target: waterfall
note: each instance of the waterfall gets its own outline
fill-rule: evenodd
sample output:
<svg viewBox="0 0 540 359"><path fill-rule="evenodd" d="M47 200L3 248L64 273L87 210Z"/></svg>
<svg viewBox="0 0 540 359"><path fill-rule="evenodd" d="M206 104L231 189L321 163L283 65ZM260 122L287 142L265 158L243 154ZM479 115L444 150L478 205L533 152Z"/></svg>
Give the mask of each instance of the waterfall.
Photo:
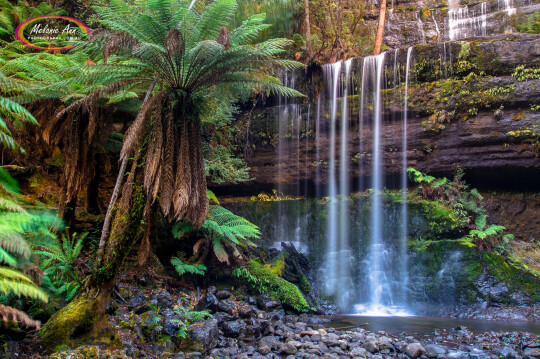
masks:
<svg viewBox="0 0 540 359"><path fill-rule="evenodd" d="M278 174L277 194L280 195L288 191L286 186L290 181L290 177L294 176L299 179L301 174L300 151L300 127L302 118L300 105L283 96L279 96L277 109L278 127L278 142L277 146L278 164ZM278 224L274 232L278 234L277 248L281 242L290 242L295 243L298 248L299 239L301 232L300 223L297 217L293 223L293 218L288 218L285 212L283 201L278 201L278 216L286 223ZM281 78L283 83L288 87L295 88L299 73L295 70L282 74ZM294 235L290 235L286 229L291 226L296 226L297 230ZM284 170L290 162L294 163L294 167L286 172ZM299 184L295 189L297 194L299 194Z"/></svg>
<svg viewBox="0 0 540 359"><path fill-rule="evenodd" d="M321 181L320 174L320 150L321 128L320 124L321 118L321 94L319 93L317 97L317 109L315 123L315 143L316 147L315 164L315 179L316 187L315 192L316 198L320 198L320 179Z"/></svg>
<svg viewBox="0 0 540 359"><path fill-rule="evenodd" d="M407 142L408 138L407 134L408 98L408 91L409 79L411 56L413 47L409 47L407 51L405 81L404 101L403 112L403 126L402 151L401 191L402 197L401 211L400 244L399 252L401 275L400 281L401 291L401 303L407 303L407 295L406 290L408 283L409 276L408 273L408 252L407 248L408 228L408 215L407 192Z"/></svg>
<svg viewBox="0 0 540 359"><path fill-rule="evenodd" d="M349 243L349 214L350 210L348 197L350 193L348 161L349 154L348 139L348 98L350 86L350 79L352 60L325 65L323 69L326 82L329 86L330 112L329 155L327 222L327 256L325 266L325 294L335 296L337 306L345 310L349 306L354 292L354 284L350 273L351 265L353 258ZM339 146L339 171L337 171L336 156L338 117L338 98L341 94L341 102ZM342 71L344 76L341 82ZM340 92L340 83L342 87Z"/></svg>
<svg viewBox="0 0 540 359"><path fill-rule="evenodd" d="M373 119L372 178L371 217L370 221L371 225L371 241L368 260L369 266L369 310L374 314L380 312L384 302L391 301L387 304L392 304L391 290L383 266L383 261L387 252L383 242L382 213L382 196L381 198L382 184L381 141L382 109L382 88L385 53L379 55L367 57L363 60L367 63L368 74L373 71L376 75L376 79L374 93L374 110ZM386 296L385 300L382 296Z"/></svg>
<svg viewBox="0 0 540 359"><path fill-rule="evenodd" d="M352 259L349 243L349 198L350 190L348 184L349 180L348 165L348 100L350 84L350 78L352 58L344 62L345 65L341 114L340 156L339 191L339 250L340 256L338 266L338 274L339 282L338 286L340 294L337 301L338 307L345 308L350 304L350 296L354 293L350 290L353 286L349 265Z"/></svg>
<svg viewBox="0 0 540 359"><path fill-rule="evenodd" d="M338 101L338 97L339 81L341 69L341 62L324 65L323 70L326 84L329 84L330 96L330 129L329 138L328 185L327 242L327 253L326 268L325 272L326 276L325 284L325 291L326 295L336 295L338 288L338 234L337 191L335 163L336 129L336 121Z"/></svg>
<svg viewBox="0 0 540 359"><path fill-rule="evenodd" d="M516 10L513 3L513 0L498 0L499 10L500 11L505 11L508 15L512 15L516 13Z"/></svg>
<svg viewBox="0 0 540 359"><path fill-rule="evenodd" d="M448 17L449 37L451 41L454 41L469 37L482 36L486 36L487 18L487 3L485 2L479 5L480 11L474 10L469 11L469 6L448 9Z"/></svg>
<svg viewBox="0 0 540 359"><path fill-rule="evenodd" d="M376 56L364 57L362 77L361 110L361 126L365 124L365 119L371 113L372 133L372 169L369 229L369 247L364 261L365 265L366 287L361 289L368 295L363 295L365 302L354 305L354 312L359 315L378 316L400 316L411 315L405 310L406 298L406 286L408 281L407 239L406 219L407 215L406 202L400 211L401 221L401 226L397 245L390 243L393 238L387 238L390 233L383 228L388 226L383 222L383 177L384 148L381 142L383 127L383 105L384 75L386 52ZM406 84L405 93L408 89L411 48L407 53ZM406 171L406 132L404 131L403 140L404 156L403 171ZM366 106L368 97L372 91L373 111ZM398 85L396 63L394 67L394 86ZM406 177L403 185L403 174L401 178L403 191L406 197ZM404 101L404 110L408 104ZM406 130L406 122L403 129Z"/></svg>

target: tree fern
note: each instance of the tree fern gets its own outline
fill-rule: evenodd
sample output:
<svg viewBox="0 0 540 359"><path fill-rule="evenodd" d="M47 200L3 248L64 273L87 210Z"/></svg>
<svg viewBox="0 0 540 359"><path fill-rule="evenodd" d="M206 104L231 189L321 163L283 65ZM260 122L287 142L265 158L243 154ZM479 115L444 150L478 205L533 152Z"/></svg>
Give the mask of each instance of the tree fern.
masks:
<svg viewBox="0 0 540 359"><path fill-rule="evenodd" d="M211 241L212 247L215 254L219 261L229 263L229 251L236 257L240 255L236 245L245 246L256 246L250 239L253 238L259 238L260 234L259 228L244 218L236 215L230 211L218 205L211 205L208 218L205 222L201 229L205 232L206 237Z"/></svg>

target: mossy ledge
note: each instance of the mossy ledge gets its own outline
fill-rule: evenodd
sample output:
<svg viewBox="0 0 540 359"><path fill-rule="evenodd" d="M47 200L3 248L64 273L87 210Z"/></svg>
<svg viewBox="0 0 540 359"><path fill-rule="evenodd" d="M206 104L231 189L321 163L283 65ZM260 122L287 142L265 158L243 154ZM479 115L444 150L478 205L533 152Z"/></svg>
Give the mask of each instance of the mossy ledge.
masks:
<svg viewBox="0 0 540 359"><path fill-rule="evenodd" d="M272 297L281 301L282 305L287 308L290 308L298 312L306 312L310 310L310 307L298 287L277 275L268 268L255 260L250 260L248 268L250 273L260 281L269 291Z"/></svg>
<svg viewBox="0 0 540 359"><path fill-rule="evenodd" d="M462 253L460 260L462 264L456 276L456 296L462 304L470 304L480 300L490 301L489 294L487 297L479 291L477 282L485 271L498 282L507 284L509 290L508 295L520 291L527 295L531 302L540 302L540 275L526 266L515 256L504 257L498 254L478 251L476 245L465 239L460 240L421 241L414 241L409 244L410 251L415 252L413 266L420 266L428 278L426 282L425 291L429 301L437 302L444 301L438 292L440 278L436 275L441 269L444 262L450 258L452 253L458 251ZM511 305L513 300L508 296L504 301Z"/></svg>

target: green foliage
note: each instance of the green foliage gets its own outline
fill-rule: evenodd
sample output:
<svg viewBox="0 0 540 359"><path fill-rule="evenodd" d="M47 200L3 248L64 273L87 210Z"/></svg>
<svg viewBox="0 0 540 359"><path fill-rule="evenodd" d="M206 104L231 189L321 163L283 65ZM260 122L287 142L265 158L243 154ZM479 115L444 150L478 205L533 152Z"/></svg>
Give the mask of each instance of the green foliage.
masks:
<svg viewBox="0 0 540 359"><path fill-rule="evenodd" d="M0 0L0 44L4 44L15 40L15 30L18 25L27 19L45 15L66 15L65 11L59 8L55 9L46 2L40 2L37 7L32 7L20 1L14 6L9 0ZM29 51L32 48L26 47Z"/></svg>
<svg viewBox="0 0 540 359"><path fill-rule="evenodd" d="M512 75L517 81L526 81L532 79L540 79L540 68L527 68L526 69L524 65L520 65L515 68L515 69Z"/></svg>
<svg viewBox="0 0 540 359"><path fill-rule="evenodd" d="M2 95L0 95L0 146L13 151L18 151L24 153L24 151L15 141L12 136L12 133L8 126L8 123L19 130L25 123L37 124L37 120L22 106L13 100L3 96L10 93L27 92L26 90L19 89L20 84L13 80L7 77L0 71L0 85L2 88Z"/></svg>
<svg viewBox="0 0 540 359"><path fill-rule="evenodd" d="M179 274L180 275L187 273L199 275L204 275L207 269L203 264L191 265L183 262L183 261L176 257L172 257L171 259L171 263Z"/></svg>
<svg viewBox="0 0 540 359"><path fill-rule="evenodd" d="M293 309L298 312L306 312L310 310L310 308L306 300L301 293L298 287L273 273L271 270L254 260L250 260L248 268L250 274L255 277L262 283L262 288L268 290L273 298L280 300L283 305Z"/></svg>
<svg viewBox="0 0 540 359"><path fill-rule="evenodd" d="M179 325L179 329L176 335L179 338L187 338L187 327L191 324L200 320L208 318L212 316L209 310L197 311L193 311L186 308L182 306L175 305L173 308L173 313L181 319L172 319L171 322Z"/></svg>
<svg viewBox="0 0 540 359"><path fill-rule="evenodd" d="M505 227L493 224L488 226L488 217L484 208L481 204L483 198L476 188L471 189L463 180L464 173L462 169L457 170L453 181L447 181L446 178L438 179L424 174L414 169L408 168L410 179L423 186L429 184L431 191L421 186L423 199L415 202L422 204L423 214L428 221L431 235L436 238L443 238L460 237L466 234L464 238L472 243L476 243L480 250L494 250L500 253L506 252L506 246L515 236L511 234L503 234ZM430 197L433 193L437 194L437 198Z"/></svg>
<svg viewBox="0 0 540 359"><path fill-rule="evenodd" d="M531 16L528 16L526 21L521 21L517 23L515 27L517 28L518 32L524 33L539 34L540 32L540 11L536 10Z"/></svg>
<svg viewBox="0 0 540 359"><path fill-rule="evenodd" d="M0 294L5 294L1 303L9 305L9 294L47 302L48 298L47 294L37 286L31 278L20 271L32 265L31 261L32 251L27 240L49 240L54 238L51 228L59 228L61 224L57 217L46 211L27 205L20 194L17 183L4 169L0 167L0 263L4 265L0 267ZM26 325L39 326L38 322L30 320L26 314L7 305L0 305L0 315L4 322L15 321L20 321Z"/></svg>
<svg viewBox="0 0 540 359"><path fill-rule="evenodd" d="M262 280L252 274L247 268L241 267L236 267L232 272L233 277L237 279L239 283L243 284L247 284L247 286L253 289L259 293L265 293L269 291L269 289Z"/></svg>
<svg viewBox="0 0 540 359"><path fill-rule="evenodd" d="M70 234L67 229L61 239L52 241L38 243L34 244L41 249L36 251L42 258L40 265L44 271L43 286L49 293L59 297L64 295L67 302L74 298L74 297L80 287L82 278L75 269L75 265L78 258L83 247L83 241L89 233L84 233L78 237L76 233Z"/></svg>
<svg viewBox="0 0 540 359"><path fill-rule="evenodd" d="M258 1L244 0L238 0L238 10L235 15L235 24L241 24L251 23L253 27L258 27L261 37L266 39L274 37L291 37L291 33L296 24L295 15L300 6L299 2L295 0L262 0ZM256 23L252 20L258 20L260 19L266 20L267 24Z"/></svg>
<svg viewBox="0 0 540 359"><path fill-rule="evenodd" d="M217 146L213 149L208 149L205 153L205 169L206 175L210 180L212 182L218 184L228 183L235 184L239 182L245 182L251 180L249 176L249 168L243 160L234 156L229 147L221 146Z"/></svg>
<svg viewBox="0 0 540 359"><path fill-rule="evenodd" d="M409 167L407 170L409 177L413 182L421 184L422 183L427 183L429 184L435 181L435 177L424 174L421 172L416 170L416 169Z"/></svg>

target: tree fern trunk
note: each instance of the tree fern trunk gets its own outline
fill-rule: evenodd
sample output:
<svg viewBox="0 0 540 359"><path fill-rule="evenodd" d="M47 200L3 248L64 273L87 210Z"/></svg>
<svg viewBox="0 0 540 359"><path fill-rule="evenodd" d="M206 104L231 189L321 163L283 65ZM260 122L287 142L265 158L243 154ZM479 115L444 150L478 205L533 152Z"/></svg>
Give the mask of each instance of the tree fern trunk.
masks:
<svg viewBox="0 0 540 359"><path fill-rule="evenodd" d="M121 267L141 232L141 223L146 200L146 195L142 184L143 168L139 165L139 161L135 160L132 166L131 172L122 190L122 195L115 210L110 234L99 257L94 271L75 299L55 314L39 332L42 344L47 347L53 349L59 345L65 344L69 345L79 341L102 339L106 337L108 341L114 340L116 334L113 329L108 326L104 316L111 293Z"/></svg>

